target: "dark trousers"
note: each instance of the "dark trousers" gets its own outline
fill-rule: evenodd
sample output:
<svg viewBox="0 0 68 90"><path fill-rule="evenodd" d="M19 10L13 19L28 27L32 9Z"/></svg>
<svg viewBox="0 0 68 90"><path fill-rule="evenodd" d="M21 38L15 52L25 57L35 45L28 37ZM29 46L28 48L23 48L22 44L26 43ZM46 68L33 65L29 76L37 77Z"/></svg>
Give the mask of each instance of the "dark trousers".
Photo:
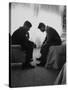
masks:
<svg viewBox="0 0 68 90"><path fill-rule="evenodd" d="M29 41L28 41L24 43L22 43L22 51L23 49L26 53L26 59L25 63L29 63L31 61L33 52L33 47L34 49L35 45L33 42Z"/></svg>
<svg viewBox="0 0 68 90"><path fill-rule="evenodd" d="M48 44L47 44L41 48L41 53L42 55L40 59L41 61L39 62L43 65L45 65L47 56L48 54L49 49L50 45Z"/></svg>
<svg viewBox="0 0 68 90"><path fill-rule="evenodd" d="M61 45L61 43L53 42L55 43L48 43L43 46L42 45L41 52L42 55L40 59L42 61L40 61L42 65L45 65L47 61L47 57L49 50L50 47L56 45L54 46L59 45Z"/></svg>

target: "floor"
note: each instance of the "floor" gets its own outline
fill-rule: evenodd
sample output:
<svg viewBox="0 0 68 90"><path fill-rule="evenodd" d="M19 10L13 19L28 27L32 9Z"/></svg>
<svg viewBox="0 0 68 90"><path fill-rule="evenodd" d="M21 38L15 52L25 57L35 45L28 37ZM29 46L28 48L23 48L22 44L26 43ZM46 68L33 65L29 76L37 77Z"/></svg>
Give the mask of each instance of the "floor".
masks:
<svg viewBox="0 0 68 90"><path fill-rule="evenodd" d="M33 52L34 50L33 55L33 63L31 63L31 64L37 67L34 67L36 68L23 70L22 71L21 64L19 64L19 62L23 60L24 63L24 59L22 59L23 57L23 52L18 48L19 49L15 48L13 49L14 51L13 52L15 56L15 57L12 59L17 61L14 62L14 64L12 64L12 67L15 66L15 69L11 68L10 71L11 69L10 73L11 72L10 76L11 78L10 84L11 82L11 87L20 87L35 86L40 86L49 85L53 85L54 82L57 76L58 72L58 71L47 69L45 67L41 67L36 66L36 65L36 63L38 63L36 60L37 57L40 57L39 49L34 49ZM18 65L15 63L15 62L18 62Z"/></svg>
<svg viewBox="0 0 68 90"><path fill-rule="evenodd" d="M49 85L53 85L54 82L57 76L58 72L58 71L48 69L41 67L36 67L32 69L30 69L22 70L21 67L17 67L19 68L13 69L11 71L11 86L14 87L21 87L34 86L40 86Z"/></svg>

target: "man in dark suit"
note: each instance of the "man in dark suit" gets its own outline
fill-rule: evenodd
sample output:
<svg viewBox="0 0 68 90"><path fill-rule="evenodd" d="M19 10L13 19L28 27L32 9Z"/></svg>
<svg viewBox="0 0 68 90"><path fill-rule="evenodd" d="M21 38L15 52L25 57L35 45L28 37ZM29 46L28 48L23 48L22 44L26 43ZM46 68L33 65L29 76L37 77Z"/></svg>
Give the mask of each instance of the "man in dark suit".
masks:
<svg viewBox="0 0 68 90"><path fill-rule="evenodd" d="M51 26L47 26L43 23L40 23L38 27L39 28L41 32L45 32L46 30L46 37L42 45L41 50L42 51L40 51L42 55L38 60L40 60L40 64L37 66L44 66L46 64L46 60L50 46L57 45L61 45L62 41L61 43L61 39L59 35L54 28L50 27Z"/></svg>
<svg viewBox="0 0 68 90"><path fill-rule="evenodd" d="M16 30L13 34L12 37L12 44L16 45L14 44L20 44L22 48L22 50L25 50L26 52L26 60L24 64L23 63L23 67L25 67L30 66L30 62L32 57L33 49L35 45L33 42L29 41L29 33L28 32L32 26L32 25L29 21L25 21L24 25Z"/></svg>

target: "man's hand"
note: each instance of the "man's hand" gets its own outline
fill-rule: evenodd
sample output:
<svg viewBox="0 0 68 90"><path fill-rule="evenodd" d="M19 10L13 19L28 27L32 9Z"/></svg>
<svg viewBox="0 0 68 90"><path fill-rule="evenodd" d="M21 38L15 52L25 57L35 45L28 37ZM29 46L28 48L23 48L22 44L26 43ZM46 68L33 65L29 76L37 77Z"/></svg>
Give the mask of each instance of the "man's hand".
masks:
<svg viewBox="0 0 68 90"><path fill-rule="evenodd" d="M36 44L34 42L34 48L36 48Z"/></svg>
<svg viewBox="0 0 68 90"><path fill-rule="evenodd" d="M27 31L26 36L28 40L29 38L29 33Z"/></svg>

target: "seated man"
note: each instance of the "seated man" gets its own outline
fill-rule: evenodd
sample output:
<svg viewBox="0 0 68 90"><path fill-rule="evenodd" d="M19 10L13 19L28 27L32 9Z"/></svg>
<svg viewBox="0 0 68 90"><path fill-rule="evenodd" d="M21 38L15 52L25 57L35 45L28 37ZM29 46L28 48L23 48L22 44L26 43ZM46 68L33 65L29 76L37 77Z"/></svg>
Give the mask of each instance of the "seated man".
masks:
<svg viewBox="0 0 68 90"><path fill-rule="evenodd" d="M62 42L61 41L60 37L54 28L47 26L43 23L40 23L38 27L39 28L41 32L46 32L46 34L47 34L45 39L43 43L41 48L41 52L42 56L37 60L40 60L41 61L39 65L37 66L44 66L46 62L46 57L47 57L50 46L55 45L61 45Z"/></svg>
<svg viewBox="0 0 68 90"><path fill-rule="evenodd" d="M25 21L24 25L16 30L13 34L12 37L12 44L16 45L14 44L20 44L22 48L22 50L25 50L26 52L26 60L24 64L23 63L23 67L31 66L30 65L30 63L32 56L33 49L35 45L33 42L29 41L29 33L28 32L32 26L32 25L29 21Z"/></svg>

